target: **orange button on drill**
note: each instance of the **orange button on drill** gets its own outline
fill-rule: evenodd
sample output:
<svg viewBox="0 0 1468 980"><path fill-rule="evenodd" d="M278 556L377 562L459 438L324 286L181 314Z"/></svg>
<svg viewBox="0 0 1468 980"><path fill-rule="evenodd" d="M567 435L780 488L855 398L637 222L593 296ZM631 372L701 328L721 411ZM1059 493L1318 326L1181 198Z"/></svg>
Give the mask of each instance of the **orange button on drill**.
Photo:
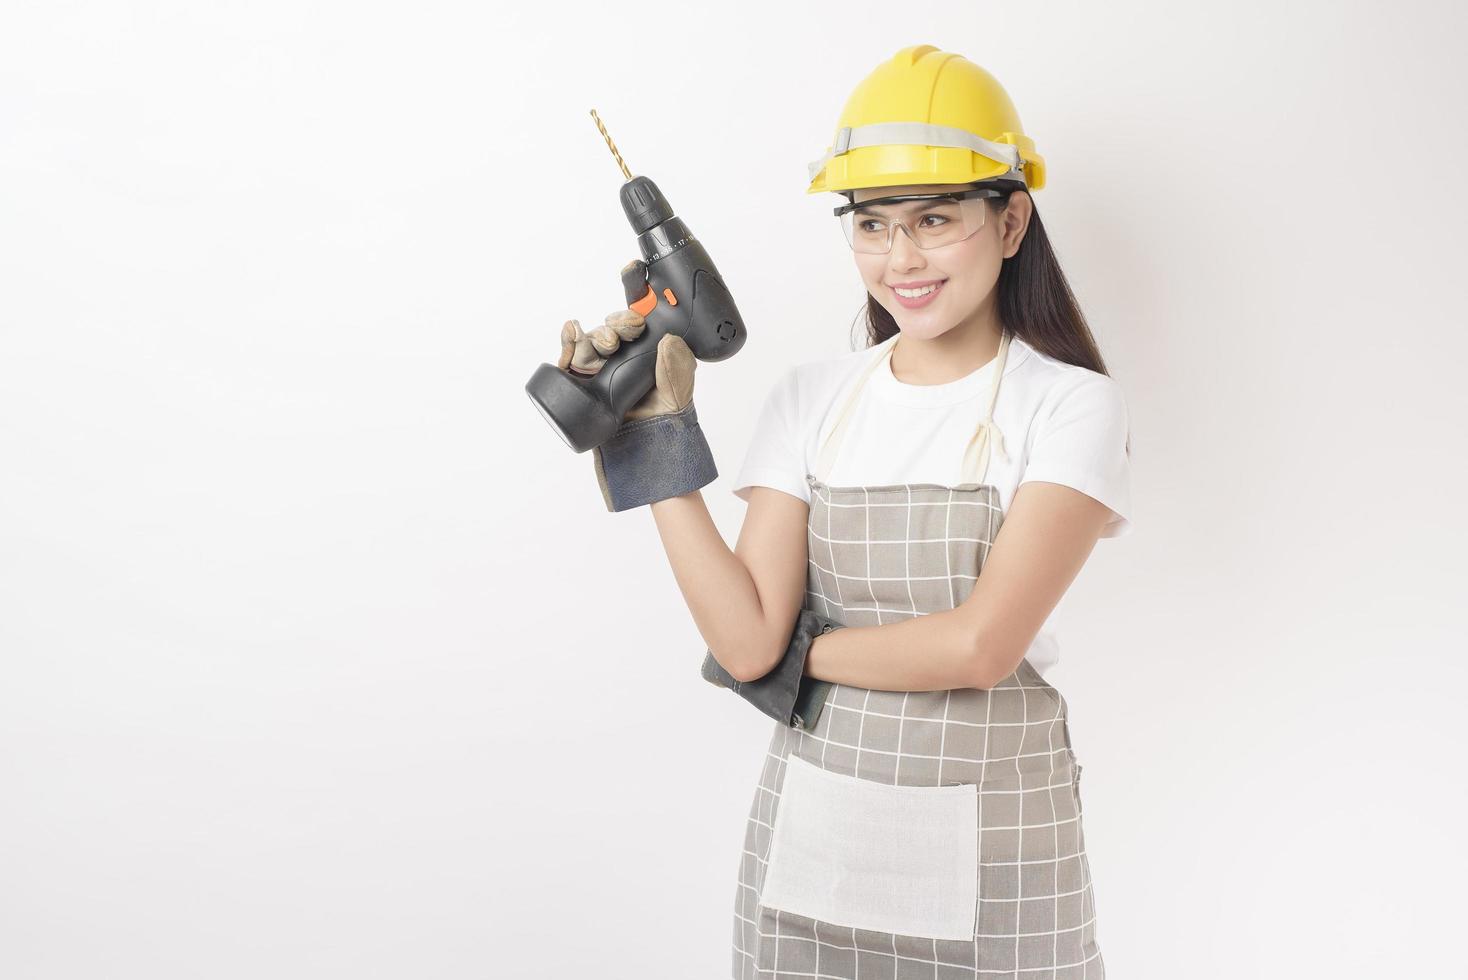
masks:
<svg viewBox="0 0 1468 980"><path fill-rule="evenodd" d="M646 293L640 298L629 306L629 308L644 317L648 316L657 304L657 296L649 285Z"/></svg>

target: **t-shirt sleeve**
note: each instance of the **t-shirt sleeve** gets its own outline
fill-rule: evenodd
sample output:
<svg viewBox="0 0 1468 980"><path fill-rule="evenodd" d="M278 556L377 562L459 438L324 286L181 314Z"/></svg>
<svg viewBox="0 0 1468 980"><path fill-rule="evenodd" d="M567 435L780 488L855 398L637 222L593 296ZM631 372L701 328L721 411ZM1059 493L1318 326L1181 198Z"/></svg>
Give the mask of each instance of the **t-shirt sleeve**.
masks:
<svg viewBox="0 0 1468 980"><path fill-rule="evenodd" d="M733 492L748 504L751 486L764 486L783 491L810 503L809 487L806 481L806 462L799 434L799 409L797 368L790 368L769 390L755 427L749 447L735 481Z"/></svg>
<svg viewBox="0 0 1468 980"><path fill-rule="evenodd" d="M1129 460L1126 451L1129 423L1127 406L1121 386L1108 375L1095 374L1064 393L1047 413L1044 409L1035 424L1035 434L1020 485L1032 481L1053 482L1071 487L1105 504L1113 513L1099 536L1118 537L1132 531L1132 510Z"/></svg>

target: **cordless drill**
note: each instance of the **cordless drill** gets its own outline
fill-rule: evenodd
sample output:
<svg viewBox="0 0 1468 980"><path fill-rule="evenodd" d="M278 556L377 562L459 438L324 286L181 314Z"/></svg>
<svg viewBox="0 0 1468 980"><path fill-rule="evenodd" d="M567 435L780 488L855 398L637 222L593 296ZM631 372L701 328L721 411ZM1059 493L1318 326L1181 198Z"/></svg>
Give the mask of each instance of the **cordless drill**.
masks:
<svg viewBox="0 0 1468 980"><path fill-rule="evenodd" d="M735 355L745 343L746 329L733 300L706 250L673 210L655 183L645 176L632 176L597 118L598 125L627 179L620 189L621 206L637 237L642 257L622 273L628 307L645 317L645 331L632 341L623 341L595 375L582 375L543 362L525 386L527 394L573 452L582 453L607 441L621 425L626 412L654 386L657 343L668 333L681 337L699 361L720 361Z"/></svg>

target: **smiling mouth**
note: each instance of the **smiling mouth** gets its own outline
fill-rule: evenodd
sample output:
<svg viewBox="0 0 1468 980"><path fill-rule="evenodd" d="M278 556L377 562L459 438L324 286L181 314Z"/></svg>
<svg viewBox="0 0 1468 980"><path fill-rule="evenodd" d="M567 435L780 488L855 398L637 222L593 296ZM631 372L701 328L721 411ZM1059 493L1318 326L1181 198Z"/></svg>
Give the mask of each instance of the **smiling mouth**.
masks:
<svg viewBox="0 0 1468 980"><path fill-rule="evenodd" d="M934 291L943 284L946 280L937 280L919 287L911 288L895 286L890 286L900 297L911 299L920 298Z"/></svg>

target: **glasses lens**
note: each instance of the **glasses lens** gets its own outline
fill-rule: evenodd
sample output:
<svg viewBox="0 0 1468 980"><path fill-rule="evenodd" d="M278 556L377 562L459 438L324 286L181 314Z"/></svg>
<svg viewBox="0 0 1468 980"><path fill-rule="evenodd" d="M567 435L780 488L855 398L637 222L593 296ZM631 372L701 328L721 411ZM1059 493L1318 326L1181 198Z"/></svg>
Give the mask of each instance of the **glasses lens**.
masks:
<svg viewBox="0 0 1468 980"><path fill-rule="evenodd" d="M938 248L965 240L983 227L986 213L985 201L979 197L956 201L950 198L937 198L931 200L890 203L848 212L840 216L843 231L852 249L860 253L886 253L895 234L901 233L900 224L918 248L925 249Z"/></svg>

